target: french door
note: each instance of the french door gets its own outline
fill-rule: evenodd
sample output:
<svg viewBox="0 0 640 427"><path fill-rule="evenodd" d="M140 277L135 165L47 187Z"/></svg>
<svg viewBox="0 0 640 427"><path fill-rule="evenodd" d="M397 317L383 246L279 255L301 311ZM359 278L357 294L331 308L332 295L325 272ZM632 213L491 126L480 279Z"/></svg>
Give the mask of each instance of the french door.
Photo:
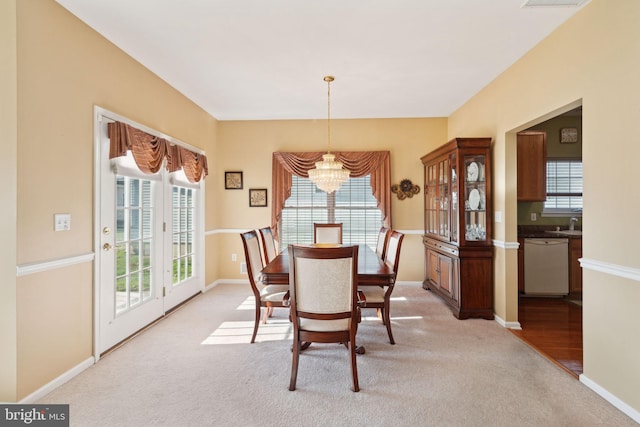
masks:
<svg viewBox="0 0 640 427"><path fill-rule="evenodd" d="M96 111L97 140L96 175L97 202L96 211L96 320L95 341L97 356L164 315L169 310L202 290L204 286L202 240L196 236L202 236L202 184L192 185L180 174L170 174L163 168L155 174L145 174L138 169L130 153L123 157L109 160L109 142L107 126L112 114Z"/></svg>

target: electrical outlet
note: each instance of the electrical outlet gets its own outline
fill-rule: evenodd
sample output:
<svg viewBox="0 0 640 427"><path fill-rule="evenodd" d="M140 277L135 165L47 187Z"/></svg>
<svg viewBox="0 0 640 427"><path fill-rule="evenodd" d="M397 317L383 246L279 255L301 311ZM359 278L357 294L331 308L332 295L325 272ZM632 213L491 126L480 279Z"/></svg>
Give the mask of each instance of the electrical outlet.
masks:
<svg viewBox="0 0 640 427"><path fill-rule="evenodd" d="M233 253L235 254L231 254L231 260L232 262L236 262L237 260L237 254Z"/></svg>
<svg viewBox="0 0 640 427"><path fill-rule="evenodd" d="M530 215L531 221L537 221L537 214L535 213L531 213L531 217Z"/></svg>
<svg viewBox="0 0 640 427"><path fill-rule="evenodd" d="M502 211L496 211L495 214L495 222L497 223L501 223L502 221Z"/></svg>
<svg viewBox="0 0 640 427"><path fill-rule="evenodd" d="M247 267L245 262L241 262L240 265L240 273L243 274L247 274Z"/></svg>

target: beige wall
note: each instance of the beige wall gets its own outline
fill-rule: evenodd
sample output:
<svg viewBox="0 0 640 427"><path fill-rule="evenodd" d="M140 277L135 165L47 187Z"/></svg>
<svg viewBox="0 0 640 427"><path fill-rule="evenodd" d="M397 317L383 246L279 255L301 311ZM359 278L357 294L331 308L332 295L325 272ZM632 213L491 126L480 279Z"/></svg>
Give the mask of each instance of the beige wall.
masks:
<svg viewBox="0 0 640 427"><path fill-rule="evenodd" d="M17 66L16 37L16 0L0 1L0 149L2 153L0 157L0 180L3 184L2 195L2 203L0 203L0 234L2 241L0 248L0 344L0 402L12 402L16 400L17 384L16 368L17 364L16 315L16 280L15 276L16 250L16 199L17 147Z"/></svg>
<svg viewBox="0 0 640 427"><path fill-rule="evenodd" d="M92 30L52 0L17 2L17 46L18 94L17 125L18 135L17 174L17 263L19 267L93 253L94 208L93 173L94 168L93 107L99 106L212 153L215 147L216 120ZM17 277L17 294L17 398L21 399L91 356L93 352L93 272L90 262ZM71 231L57 233L53 231L53 213L70 213ZM215 186L207 190L207 198L215 199Z"/></svg>
<svg viewBox="0 0 640 427"><path fill-rule="evenodd" d="M243 170L244 190L221 190L216 201L217 205L218 227L228 231L209 236L209 240L216 240L219 251L216 258L220 267L219 278L236 279L246 279L246 275L240 275L240 262L245 261L238 231L269 225L271 216L271 199L267 208L248 208L248 188L267 188L271 197L271 171L272 151L321 151L327 148L326 119L316 120L282 121L232 121L219 123L217 159L218 175L215 182L219 189L223 189L223 171ZM399 183L401 179L408 178L423 188L423 171L420 157L440 145L446 142L446 119L441 118L425 119L332 120L332 149L348 151L387 150L391 152L391 183ZM424 250L421 243L423 224L423 195L400 201L394 196L392 200L392 227L419 234L407 234L404 240L399 270L399 280L420 281L424 280ZM237 262L230 262L232 252L238 254Z"/></svg>
<svg viewBox="0 0 640 427"><path fill-rule="evenodd" d="M449 135L488 135L494 138L496 197L494 210L507 212L505 222L496 225L496 239L514 242L516 237L515 205L515 133L583 102L584 220L583 228L584 284L584 376L638 411L640 407L640 371L638 361L640 342L636 337L640 322L640 286L638 281L640 260L637 255L637 210L640 206L631 190L637 181L635 171L640 152L635 126L640 120L636 96L640 91L640 2L633 0L593 0L586 7L479 93L449 118ZM496 264L496 293L504 305L496 305L496 312L509 320L515 320L517 301L516 259L511 255L498 254L497 259L507 259L503 266ZM605 274L594 270L603 269Z"/></svg>

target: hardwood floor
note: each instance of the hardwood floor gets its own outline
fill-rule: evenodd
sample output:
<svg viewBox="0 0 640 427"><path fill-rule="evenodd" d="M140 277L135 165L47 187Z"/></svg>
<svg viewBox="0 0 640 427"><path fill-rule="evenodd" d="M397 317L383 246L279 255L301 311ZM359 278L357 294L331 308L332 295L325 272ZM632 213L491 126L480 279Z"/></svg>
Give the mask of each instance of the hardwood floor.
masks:
<svg viewBox="0 0 640 427"><path fill-rule="evenodd" d="M512 330L513 333L555 363L577 378L583 371L582 307L578 304L559 298L549 298L521 297L519 301L519 321L523 330Z"/></svg>

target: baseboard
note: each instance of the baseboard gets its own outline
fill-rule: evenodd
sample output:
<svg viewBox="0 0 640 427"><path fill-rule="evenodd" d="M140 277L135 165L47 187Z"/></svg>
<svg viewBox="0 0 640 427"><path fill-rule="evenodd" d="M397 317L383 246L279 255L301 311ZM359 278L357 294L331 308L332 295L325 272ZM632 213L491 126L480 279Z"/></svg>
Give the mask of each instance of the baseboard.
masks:
<svg viewBox="0 0 640 427"><path fill-rule="evenodd" d="M244 285L249 286L249 282L248 279L220 279L211 283L205 287L204 292L206 292L214 288L220 284L225 284ZM422 281L398 281L394 284L399 285L422 286Z"/></svg>
<svg viewBox="0 0 640 427"><path fill-rule="evenodd" d="M622 412L634 420L635 422L640 423L640 411L633 408L605 389L595 382L591 380L583 374L579 375L579 380L589 388L595 392Z"/></svg>
<svg viewBox="0 0 640 427"><path fill-rule="evenodd" d="M95 364L95 357L89 357L82 362L32 393L17 403L26 404L33 404L47 395L60 386L67 382L81 373L85 370Z"/></svg>
<svg viewBox="0 0 640 427"><path fill-rule="evenodd" d="M505 328L517 330L521 330L521 324L518 322L508 322L498 316L494 313L494 317L495 321Z"/></svg>
<svg viewBox="0 0 640 427"><path fill-rule="evenodd" d="M244 285L249 286L249 282L248 279L219 279L205 286L205 288L203 292L206 292L216 287L217 285L222 284L227 284Z"/></svg>
<svg viewBox="0 0 640 427"><path fill-rule="evenodd" d="M397 281L396 280L395 285L402 285L417 286L421 287L422 285L422 281Z"/></svg>

